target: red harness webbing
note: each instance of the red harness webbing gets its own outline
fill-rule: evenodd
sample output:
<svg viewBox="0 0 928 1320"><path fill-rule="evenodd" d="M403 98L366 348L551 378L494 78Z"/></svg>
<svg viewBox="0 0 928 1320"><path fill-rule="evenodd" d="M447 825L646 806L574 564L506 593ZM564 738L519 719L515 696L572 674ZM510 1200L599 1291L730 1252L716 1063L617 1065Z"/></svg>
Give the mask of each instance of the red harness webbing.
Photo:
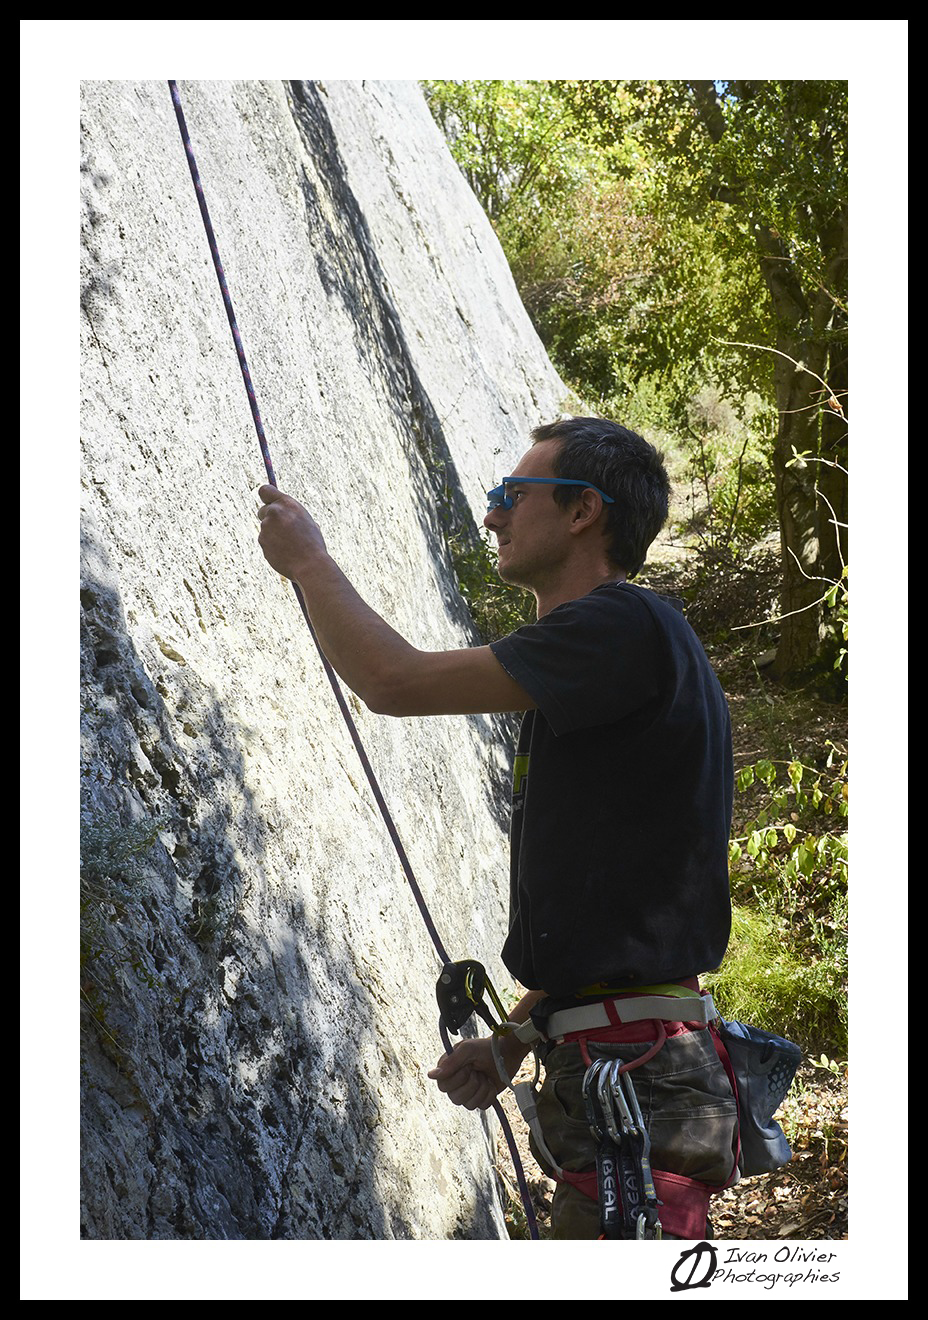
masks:
<svg viewBox="0 0 928 1320"><path fill-rule="evenodd" d="M681 1175L652 1168L653 1181L661 1204L660 1219L662 1230L676 1238L694 1240L705 1238L710 1197L731 1185L736 1179L740 1154L740 1126L736 1140L732 1172L724 1185L712 1185ZM559 1039L566 1043L577 1043L586 1066L592 1064L586 1043L643 1043L653 1037L653 1031L643 1037L642 1030L646 1023L622 1024L609 1000L603 1004L613 1026L588 1032L570 1033ZM625 1070L636 1068L657 1054L668 1038L707 1028L703 1023L665 1022L657 1020L657 1040L651 1049L628 1065ZM562 1169L556 1180L566 1182L593 1200L598 1201L597 1173L595 1169L577 1173ZM725 1069L737 1106L738 1096L734 1072L726 1049L714 1025L710 1023L708 1029L720 1061Z"/></svg>

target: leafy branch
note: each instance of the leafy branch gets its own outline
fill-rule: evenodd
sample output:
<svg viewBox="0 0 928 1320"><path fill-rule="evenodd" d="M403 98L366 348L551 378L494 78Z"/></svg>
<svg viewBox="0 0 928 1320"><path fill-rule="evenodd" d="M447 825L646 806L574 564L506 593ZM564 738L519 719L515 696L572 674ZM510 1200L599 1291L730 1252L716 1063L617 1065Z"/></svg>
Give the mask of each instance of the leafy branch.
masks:
<svg viewBox="0 0 928 1320"><path fill-rule="evenodd" d="M847 1006L847 758L832 742L824 765L817 768L795 758L788 760L761 759L742 768L736 778L736 813L747 808L728 849L733 903L732 945L720 970L710 979L721 995L740 998L739 1011L767 1017L772 1030L798 1032L796 1039L817 1040L839 1050L846 1046Z"/></svg>
<svg viewBox="0 0 928 1320"><path fill-rule="evenodd" d="M830 776L798 761L778 762L763 759L742 769L737 776L737 789L744 793L756 784L765 786L767 801L757 815L742 824L742 832L730 839L729 862L736 866L745 856L763 867L775 850L785 843L790 852L783 874L789 879L812 877L821 866L845 869L847 862L846 840L832 831L821 832L819 815L843 820L848 815L847 760L843 761ZM778 783L778 765L785 765L788 784ZM834 746L825 765L828 771L834 768ZM816 776L810 786L808 775Z"/></svg>

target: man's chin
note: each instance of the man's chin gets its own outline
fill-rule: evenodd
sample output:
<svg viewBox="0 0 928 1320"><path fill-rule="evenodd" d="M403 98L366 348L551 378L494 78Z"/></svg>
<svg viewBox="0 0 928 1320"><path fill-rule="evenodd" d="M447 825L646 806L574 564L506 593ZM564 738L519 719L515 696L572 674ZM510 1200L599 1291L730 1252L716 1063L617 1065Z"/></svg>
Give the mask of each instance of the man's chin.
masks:
<svg viewBox="0 0 928 1320"><path fill-rule="evenodd" d="M532 590L525 582L516 564L504 563L498 561L497 568L497 572L499 579L507 585L517 587L524 590Z"/></svg>
<svg viewBox="0 0 928 1320"><path fill-rule="evenodd" d="M501 580L509 585L519 585L512 576L513 570L513 565L505 561L502 556L498 555L497 562L497 574Z"/></svg>

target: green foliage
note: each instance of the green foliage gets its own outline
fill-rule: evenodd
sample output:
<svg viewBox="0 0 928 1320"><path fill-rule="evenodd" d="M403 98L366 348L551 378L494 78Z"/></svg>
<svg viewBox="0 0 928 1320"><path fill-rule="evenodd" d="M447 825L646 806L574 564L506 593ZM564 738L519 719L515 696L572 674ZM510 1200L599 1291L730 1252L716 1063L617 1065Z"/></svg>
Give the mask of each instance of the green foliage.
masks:
<svg viewBox="0 0 928 1320"><path fill-rule="evenodd" d="M794 919L798 914L814 922L833 901L846 893L847 847L844 826L848 812L846 760L835 765L835 747L831 747L825 769L817 771L795 760L784 764L762 759L741 769L737 777L737 789L761 809L743 823L741 833L730 842L730 858L733 868L733 883L743 892L746 881L755 897L763 896L778 910L786 909Z"/></svg>
<svg viewBox="0 0 928 1320"><path fill-rule="evenodd" d="M95 888L99 892L106 891L111 900L133 901L144 884L147 872L142 860L156 843L165 823L159 818L140 820L124 826L114 817L107 816L94 818L82 824L80 844L81 887Z"/></svg>
<svg viewBox="0 0 928 1320"><path fill-rule="evenodd" d="M846 1075L847 1066L847 1061L842 1062L841 1060L830 1059L826 1053L822 1053L818 1059L811 1060L812 1065L825 1071L836 1077L842 1077Z"/></svg>
<svg viewBox="0 0 928 1320"><path fill-rule="evenodd" d="M680 532L692 535L711 572L721 565L731 566L776 526L776 504L767 449L761 438L769 415L758 396L747 396L738 412L717 387L705 387L689 402L687 430L692 442L687 463L690 515Z"/></svg>
<svg viewBox="0 0 928 1320"><path fill-rule="evenodd" d="M829 269L827 229L846 205L848 107L847 82L832 80L736 80L725 84L721 100L727 130L714 146L714 159L706 179L709 189L725 182L738 189L737 208L743 229L754 218L773 228L784 243L803 285L827 283L836 297L846 302L846 269Z"/></svg>
<svg viewBox="0 0 928 1320"><path fill-rule="evenodd" d="M623 124L655 161L654 181L661 208L668 214L693 217L712 228L717 252L727 262L731 256L746 256L756 265L758 236L762 228L782 244L782 260L793 268L801 287L825 287L841 306L846 306L846 266L832 263L841 228L847 200L847 84L839 81L733 80L723 84L683 80L623 83L627 98ZM615 102L608 84L591 83L591 115L611 116ZM724 336L759 341L757 335ZM774 336L768 333L759 342L773 342Z"/></svg>
<svg viewBox="0 0 928 1320"><path fill-rule="evenodd" d="M713 976L726 1016L749 1018L771 1030L797 1033L799 1039L846 1051L847 1015L847 762L838 759L833 745L821 770L796 761L760 760L743 768L737 776L738 806L744 817L730 844L730 871L735 920L731 947L721 970Z"/></svg>
<svg viewBox="0 0 928 1320"><path fill-rule="evenodd" d="M761 355L744 355L718 341L758 338L769 332L769 303L752 246L742 233L734 243L728 208L707 200L705 180L709 165L698 152L691 161L673 145L692 113L685 85L564 80L549 82L428 82L422 86L457 160L497 230L525 304L554 363L579 397L601 413L628 421L643 382L652 408L638 425L648 435L655 427L684 426L691 400L708 385L737 400L747 388L770 390L772 363ZM653 111L661 131L649 123Z"/></svg>
<svg viewBox="0 0 928 1320"><path fill-rule="evenodd" d="M600 404L612 399L625 382L633 382L644 368L639 346L653 310L655 226L651 218L638 205L627 183L593 176L559 198L557 209L538 221L520 237L520 242L506 244L512 271L526 307L542 339L564 378L584 397Z"/></svg>
<svg viewBox="0 0 928 1320"><path fill-rule="evenodd" d="M733 401L749 391L769 392L772 382L772 363L733 352L724 340L770 340L770 302L758 263L753 228L740 223L742 213L719 189L719 146L706 131L699 116L693 82L590 82L556 84L570 100L589 137L604 143L609 137L626 143L622 159L612 158L612 172L627 183L638 211L649 216L650 263L640 318L628 329L631 351L628 367L661 372L681 420L688 400L704 383L719 385Z"/></svg>
<svg viewBox="0 0 928 1320"><path fill-rule="evenodd" d="M733 907L732 932L728 951L720 970L702 978L724 1016L791 1038L803 1045L823 1041L831 1042L832 1048L846 1049L847 1019L841 1002L847 994L839 970L823 959L807 963L797 945L784 937L783 924L762 907Z"/></svg>
<svg viewBox="0 0 928 1320"><path fill-rule="evenodd" d="M428 103L447 138L452 152L497 231L524 302L554 363L580 396L601 407L648 366L637 351L635 337L652 315L650 286L655 278L653 221L643 201L641 169L634 169L634 147L621 136L606 136L588 113L575 84L558 83L483 81L423 83Z"/></svg>
<svg viewBox="0 0 928 1320"><path fill-rule="evenodd" d="M456 81L434 80L421 83L431 111L450 144L456 161L494 225L506 227L513 236L521 232L579 178L584 161L578 152L574 126L569 109L546 82L491 80Z"/></svg>
<svg viewBox="0 0 928 1320"><path fill-rule="evenodd" d="M80 984L82 1033L86 1026L121 1075L135 1103L148 1112L148 1103L135 1080L138 1065L126 1043L125 1034L113 1021L113 1004L120 996L123 979L127 975L152 990L160 986L162 981L152 969L150 957L136 929L136 920L145 916L144 902L149 890L150 864L147 860L166 822L153 817L124 825L114 816L99 816L82 821L80 856Z"/></svg>

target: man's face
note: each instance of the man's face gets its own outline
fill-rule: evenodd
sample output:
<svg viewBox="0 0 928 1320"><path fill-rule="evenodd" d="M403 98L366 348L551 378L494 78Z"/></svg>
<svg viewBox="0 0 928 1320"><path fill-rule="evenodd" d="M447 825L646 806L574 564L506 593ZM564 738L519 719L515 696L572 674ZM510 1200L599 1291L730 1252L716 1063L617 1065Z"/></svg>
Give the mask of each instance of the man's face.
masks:
<svg viewBox="0 0 928 1320"><path fill-rule="evenodd" d="M488 511L483 524L496 535L498 544L498 571L502 581L530 589L541 586L551 572L561 565L570 547L569 527L570 509L556 504L553 498L553 485L523 485L507 482L506 493L513 500L512 509L496 508ZM544 441L535 445L522 456L511 475L537 478L554 476L553 462L559 441Z"/></svg>

